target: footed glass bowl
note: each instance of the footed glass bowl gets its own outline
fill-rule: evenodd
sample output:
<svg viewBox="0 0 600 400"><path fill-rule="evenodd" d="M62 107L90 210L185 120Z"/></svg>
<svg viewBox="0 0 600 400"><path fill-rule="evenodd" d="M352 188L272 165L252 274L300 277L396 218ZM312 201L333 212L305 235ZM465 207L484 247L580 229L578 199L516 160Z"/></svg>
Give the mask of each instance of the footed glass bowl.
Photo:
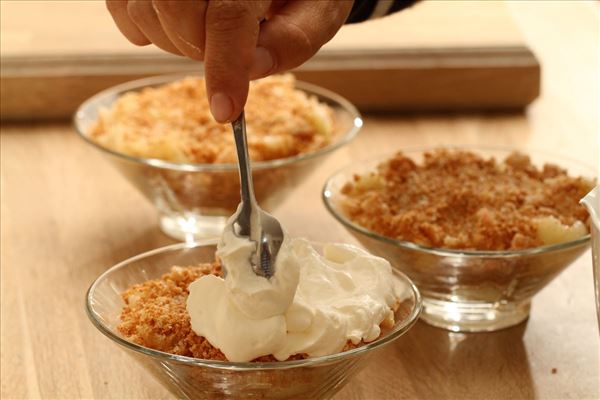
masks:
<svg viewBox="0 0 600 400"><path fill-rule="evenodd" d="M89 129L98 117L100 110L108 108L124 93L162 85L189 76L178 74L137 80L110 88L90 98L81 105L74 115L74 125L77 132L85 141L104 154L123 175L155 205L158 211L160 226L164 233L176 239L190 241L220 235L228 217L234 213L240 200L240 191L237 164L195 164L177 163L156 159L139 158L116 152L102 146L88 136ZM354 106L342 97L325 89L302 82L296 82L296 87L330 106L334 114L334 141L322 149L292 157L252 163L255 194L262 208L271 211L328 155L351 141L362 127L362 119Z"/></svg>
<svg viewBox="0 0 600 400"><path fill-rule="evenodd" d="M590 214L592 233L591 232L592 242L592 261L595 291L596 305L596 310L599 328L600 330L600 185L598 185L582 199L582 203L586 206Z"/></svg>
<svg viewBox="0 0 600 400"><path fill-rule="evenodd" d="M393 266L406 274L415 282L423 297L423 312L421 318L429 324L453 331L471 332L492 331L516 325L528 317L532 297L584 252L590 245L590 234L572 241L546 246L515 251L468 251L426 247L413 243L382 236L356 224L345 216L339 205L342 187L357 174L361 175L374 170L378 164L390 158L392 154L366 162L356 163L341 170L328 179L323 190L323 199L327 209L367 250L390 261ZM594 169L575 161L546 154L526 152L537 167L545 163L552 163L567 169L571 176L595 177ZM493 156L500 161L516 149L460 148L475 152L486 157ZM425 152L434 148L401 151L419 163Z"/></svg>
<svg viewBox="0 0 600 400"><path fill-rule="evenodd" d="M190 265L214 260L216 240L206 240L190 244L184 243L165 247L142 254L124 261L105 272L91 285L86 298L86 310L91 321L102 333L126 351L148 371L149 375L157 379L179 398L196 399L326 399L331 397L360 370L371 355L403 334L416 322L421 309L421 300L418 290L406 276L394 270L394 278L405 287L405 298L396 312L396 322L393 328L383 331L379 339L354 349L333 355L294 361L237 363L193 358L168 354L135 344L122 337L116 329L124 302L120 294L131 285L157 278L168 272L173 265Z"/></svg>

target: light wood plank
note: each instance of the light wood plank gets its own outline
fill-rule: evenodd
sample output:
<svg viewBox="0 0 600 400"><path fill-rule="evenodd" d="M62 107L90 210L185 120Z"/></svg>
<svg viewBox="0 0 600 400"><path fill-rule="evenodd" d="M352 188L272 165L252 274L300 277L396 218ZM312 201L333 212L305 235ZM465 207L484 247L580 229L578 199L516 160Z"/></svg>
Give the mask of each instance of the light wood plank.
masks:
<svg viewBox="0 0 600 400"><path fill-rule="evenodd" d="M41 125L21 134L22 127L4 126L2 136L2 202L9 218L3 221L2 247L10 250L2 253L3 293L10 298L18 290L23 294L1 305L3 318L12 315L25 321L12 329L2 331L3 397L84 398L153 398L167 395L116 347L98 333L85 318L82 305L86 286L104 269L124 258L170 242L158 230L153 209L90 148L80 141L68 127ZM597 395L598 357L597 327L594 312L589 251L535 299L531 318L526 324L495 334L453 334L420 324L383 353L339 395L339 399L462 397L488 397L589 398ZM364 131L354 143L327 160L295 193L302 196L302 208L293 195L276 213L292 233L318 240L352 240L322 207L318 192L323 181L336 167L377 152L384 143L388 148L453 142L456 137L463 137L463 143L495 145L518 142L526 125L524 116L466 117L447 116L435 119L379 117L367 118ZM3 371L11 371L9 376L17 379L5 379ZM556 142L551 140L544 148L552 148ZM553 367L559 368L557 374L550 373ZM496 134L500 127L504 132L502 136Z"/></svg>

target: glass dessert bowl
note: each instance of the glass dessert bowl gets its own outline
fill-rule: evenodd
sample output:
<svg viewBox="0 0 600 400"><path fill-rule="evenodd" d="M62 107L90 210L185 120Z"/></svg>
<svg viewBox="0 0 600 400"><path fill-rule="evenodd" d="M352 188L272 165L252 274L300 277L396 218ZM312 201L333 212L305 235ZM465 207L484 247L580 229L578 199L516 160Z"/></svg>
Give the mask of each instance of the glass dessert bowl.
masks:
<svg viewBox="0 0 600 400"><path fill-rule="evenodd" d="M274 399L305 398L318 399L330 398L354 375L362 368L373 353L402 335L416 322L421 308L421 299L418 291L408 278L398 271L394 271L394 278L407 289L406 294L395 313L394 327L383 331L378 339L347 351L327 356L288 361L252 362L231 362L201 359L169 354L141 346L126 339L117 329L124 304L121 293L132 285L157 278L168 272L173 265L188 265L200 262L212 262L215 256L216 240L205 240L197 243L171 245L136 256L113 267L100 276L91 286L86 296L86 310L91 321L102 333L125 350L176 396L191 399L247 398Z"/></svg>
<svg viewBox="0 0 600 400"><path fill-rule="evenodd" d="M590 246L590 234L586 233L576 238L558 243L514 250L466 250L424 245L387 236L366 228L351 219L344 210L345 199L344 186L356 180L358 176L366 176L377 170L377 166L394 156L390 155L346 167L329 178L323 189L323 199L327 209L368 251L386 259L396 268L407 274L415 282L423 297L423 308L422 319L427 323L453 331L473 332L497 330L518 324L528 317L532 297L585 251ZM535 167L551 162L567 170L569 176L595 177L594 169L576 161L537 152L526 152ZM482 156L503 160L516 149L480 148L460 148ZM434 149L402 150L403 154L418 163L423 159L425 153Z"/></svg>
<svg viewBox="0 0 600 400"><path fill-rule="evenodd" d="M145 89L158 87L178 81L188 75L168 75L134 81L110 88L90 98L81 105L74 115L74 123L77 133L88 143L105 155L124 176L155 205L158 211L160 227L168 235L176 239L192 241L197 238L210 237L220 234L228 216L234 212L239 202L239 181L236 163L209 163L175 162L164 159L135 156L107 147L91 136L91 132L101 115L125 95L133 93L142 93ZM331 142L323 147L289 157L253 162L252 167L255 190L258 201L267 211L271 211L329 154L352 140L362 125L361 117L355 107L342 97L325 89L302 82L296 82L295 88L329 107L332 120ZM173 153L171 146L164 146L164 153ZM153 144L145 146L155 150L160 147Z"/></svg>
<svg viewBox="0 0 600 400"><path fill-rule="evenodd" d="M600 330L600 186L596 186L590 193L588 193L582 201L585 205L590 213L592 234L591 232L592 242L592 258L594 282L595 289L596 307L597 316L599 328Z"/></svg>

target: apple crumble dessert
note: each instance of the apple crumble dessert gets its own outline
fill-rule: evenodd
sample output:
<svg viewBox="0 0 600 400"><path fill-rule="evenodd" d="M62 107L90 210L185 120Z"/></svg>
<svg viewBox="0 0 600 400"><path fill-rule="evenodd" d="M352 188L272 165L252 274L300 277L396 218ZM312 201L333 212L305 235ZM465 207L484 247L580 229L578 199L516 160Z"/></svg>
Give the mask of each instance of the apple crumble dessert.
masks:
<svg viewBox="0 0 600 400"><path fill-rule="evenodd" d="M192 266L182 267L174 266L169 273L163 275L160 279L152 280L133 286L124 292L122 296L126 304L121 314L121 323L118 327L118 331L128 339L143 346L167 353L197 358L226 361L224 354L218 349L211 345L205 338L194 333L191 327L189 314L186 309L186 302L189 295L188 286L203 275L211 274L222 277L220 263L214 262ZM257 358L253 361L276 361L272 355ZM301 359L307 355L295 355L291 359Z"/></svg>
<svg viewBox="0 0 600 400"><path fill-rule="evenodd" d="M189 295L188 286L202 276L208 274L221 276L221 268L219 262L211 264L202 264L195 266L182 267L174 266L169 273L156 280L151 280L141 284L133 286L124 292L122 296L126 304L121 315L121 323L118 327L119 332L134 343L160 351L172 354L204 359L227 361L225 355L205 338L196 334L192 329L189 315L186 309L186 302ZM277 361L273 355L267 355L253 359L257 362ZM291 355L288 360L302 359L307 358L307 353ZM342 351L345 351L358 346L348 341ZM381 328L391 328L384 323Z"/></svg>
<svg viewBox="0 0 600 400"><path fill-rule="evenodd" d="M275 275L269 279L255 275L245 257L252 247L247 245L251 241L225 234L217 252L217 261L188 267L175 266L160 278L132 286L122 294L125 305L122 310L117 330L128 340L146 347L173 354L205 359L241 362L254 361L281 361L335 354L375 340L386 330L393 327L397 318L407 317L402 305L408 290L393 279L390 263L353 246L345 245L326 245L322 257L307 241L300 239L285 239L277 259ZM227 279L222 276L222 264L227 265Z"/></svg>
<svg viewBox="0 0 600 400"><path fill-rule="evenodd" d="M103 146L114 151L136 157L162 159L167 161L204 164L237 162L233 136L229 124L219 124L211 116L203 78L189 77L158 87L149 87L137 92L124 93L109 109L102 110L98 119L91 129L89 136ZM329 106L295 88L295 79L290 73L251 82L245 112L249 152L251 160L262 161L286 158L320 149L331 142L333 133L333 112Z"/></svg>
<svg viewBox="0 0 600 400"><path fill-rule="evenodd" d="M515 152L500 162L493 158L485 158L468 151L439 149L424 154L423 162L419 164L400 152L390 159L378 165L376 171L356 176L342 188L341 210L350 220L363 227L384 236L431 247L455 249L499 251L529 248L573 240L588 233L588 213L578 202L593 186L593 182L581 177L569 177L565 169L548 163L540 169L533 165L528 156Z"/></svg>

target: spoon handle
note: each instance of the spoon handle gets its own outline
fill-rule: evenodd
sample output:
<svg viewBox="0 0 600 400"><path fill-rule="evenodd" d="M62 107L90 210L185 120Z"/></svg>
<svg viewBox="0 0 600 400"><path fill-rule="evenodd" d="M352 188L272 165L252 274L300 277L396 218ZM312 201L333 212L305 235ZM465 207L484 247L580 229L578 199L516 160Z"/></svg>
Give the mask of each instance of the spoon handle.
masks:
<svg viewBox="0 0 600 400"><path fill-rule="evenodd" d="M247 143L245 120L244 112L242 112L238 118L232 122L233 131L234 135L238 160L240 180L241 189L242 209L238 221L242 222L242 230L250 229L250 218L253 207L256 202L253 187L252 175L249 163L249 157ZM239 232L248 236L251 232Z"/></svg>

